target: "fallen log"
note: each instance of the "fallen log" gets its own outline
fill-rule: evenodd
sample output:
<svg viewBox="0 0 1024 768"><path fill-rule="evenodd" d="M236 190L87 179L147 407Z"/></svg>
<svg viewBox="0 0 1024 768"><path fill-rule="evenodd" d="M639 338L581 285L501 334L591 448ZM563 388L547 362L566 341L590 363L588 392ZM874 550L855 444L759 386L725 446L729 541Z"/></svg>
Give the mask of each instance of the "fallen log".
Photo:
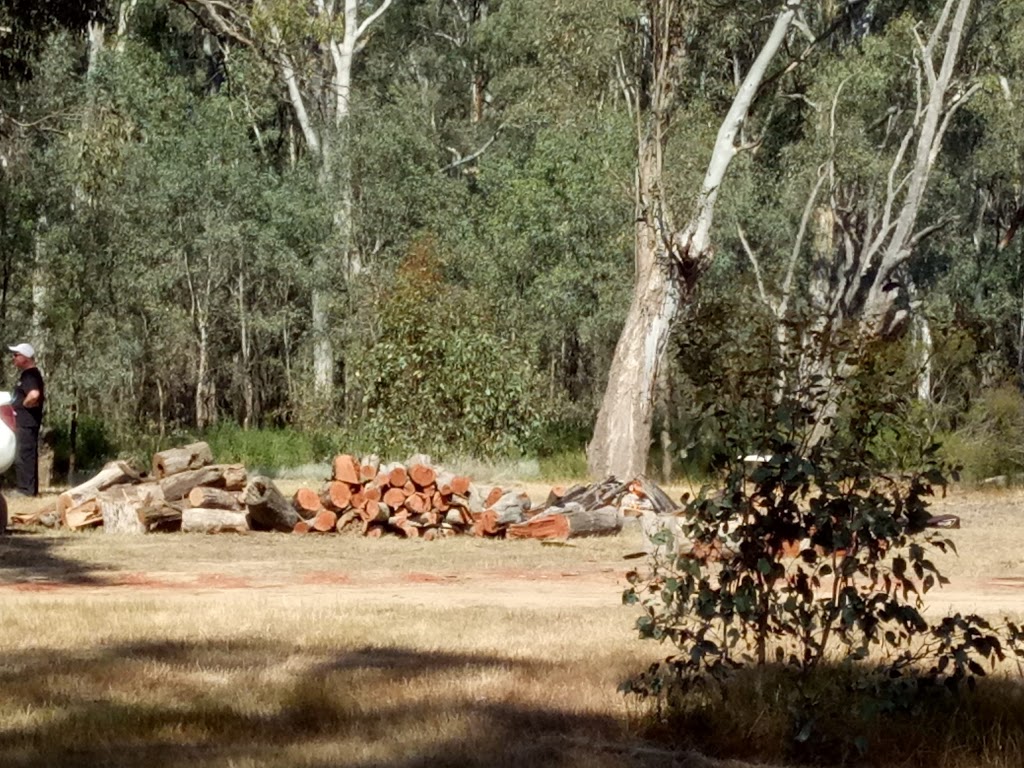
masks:
<svg viewBox="0 0 1024 768"><path fill-rule="evenodd" d="M340 454L333 459L333 479L339 481L355 485L361 484L360 473L359 467L354 457L350 455Z"/></svg>
<svg viewBox="0 0 1024 768"><path fill-rule="evenodd" d="M240 511L245 507L236 494L222 489L205 486L195 486L188 494L186 498L190 507L201 508L223 509L233 511Z"/></svg>
<svg viewBox="0 0 1024 768"><path fill-rule="evenodd" d="M357 511L352 508L338 517L335 527L335 530L339 532L343 531L346 527L354 521L360 519Z"/></svg>
<svg viewBox="0 0 1024 768"><path fill-rule="evenodd" d="M310 523L312 529L319 532L327 532L335 530L338 519L337 513L331 510L321 509L312 520Z"/></svg>
<svg viewBox="0 0 1024 768"><path fill-rule="evenodd" d="M309 519L314 517L320 512L323 507L320 497L315 491L307 488L300 488L295 493L293 497L293 505L303 519Z"/></svg>
<svg viewBox="0 0 1024 768"><path fill-rule="evenodd" d="M0 509L5 503L8 507L9 518L8 522L15 524L27 526L38 525L52 525L52 519L56 518L56 524L60 525L60 519L57 515L55 502L52 498L42 497L29 497L7 500L0 496Z"/></svg>
<svg viewBox="0 0 1024 768"><path fill-rule="evenodd" d="M524 521L531 507L531 501L527 494L513 491L509 491L501 496L490 508L496 513L498 525L506 525L520 523Z"/></svg>
<svg viewBox="0 0 1024 768"><path fill-rule="evenodd" d="M152 459L152 473L158 480L184 471L195 470L213 463L212 453L207 443L203 442L198 442L181 447L155 453Z"/></svg>
<svg viewBox="0 0 1024 768"><path fill-rule="evenodd" d="M217 465L222 467L223 473L223 479L222 484L218 486L228 491L235 492L240 492L244 490L248 479L247 470L243 464L233 464L229 465Z"/></svg>
<svg viewBox="0 0 1024 768"><path fill-rule="evenodd" d="M155 482L144 485L123 485L113 487L99 493L97 500L103 521L104 532L115 534L138 534L145 533L147 529L138 517L138 509L163 500L159 485Z"/></svg>
<svg viewBox="0 0 1024 768"><path fill-rule="evenodd" d="M390 472L388 476L388 483L394 488L403 488L408 481L408 474L406 468L400 465L394 467Z"/></svg>
<svg viewBox="0 0 1024 768"><path fill-rule="evenodd" d="M182 515L184 504L177 502L158 501L151 504L139 507L136 512L139 521L146 532L173 532L180 531L182 526Z"/></svg>
<svg viewBox="0 0 1024 768"><path fill-rule="evenodd" d="M436 473L433 468L425 464L414 464L408 468L408 475L412 482L421 489L433 484L436 478Z"/></svg>
<svg viewBox="0 0 1024 768"><path fill-rule="evenodd" d="M345 511L350 505L352 493L350 486L346 483L339 481L329 481L324 487L321 492L320 497L321 502L325 508L340 512Z"/></svg>
<svg viewBox="0 0 1024 768"><path fill-rule="evenodd" d="M239 472L240 465L209 465L198 469L184 471L173 474L160 480L160 486L166 500L175 501L185 499L194 488L201 486L230 490L238 490L237 486L240 478L244 484L245 472L243 467Z"/></svg>
<svg viewBox="0 0 1024 768"><path fill-rule="evenodd" d="M182 511L181 532L198 533L216 533L231 532L244 533L250 530L247 513L243 512L215 509L187 508Z"/></svg>
<svg viewBox="0 0 1024 768"><path fill-rule="evenodd" d="M495 536L502 530L498 526L496 513L492 510L488 510L480 514L474 515L474 520L471 529L471 533L475 536L482 537Z"/></svg>
<svg viewBox="0 0 1024 768"><path fill-rule="evenodd" d="M139 474L128 463L121 461L107 463L95 476L89 480L60 494L57 501L57 512L63 520L66 510L80 505L87 501L96 497L99 492L115 485L138 482L140 478Z"/></svg>
<svg viewBox="0 0 1024 768"><path fill-rule="evenodd" d="M623 518L617 506L608 505L594 509L587 509L565 513L553 512L549 514L539 515L523 523L507 526L506 537L512 539L551 539L564 540L575 537L616 534L622 529Z"/></svg>
<svg viewBox="0 0 1024 768"><path fill-rule="evenodd" d="M301 519L295 509L285 498L269 478L262 476L255 476L249 482L242 497L253 530L272 530L290 533Z"/></svg>
<svg viewBox="0 0 1024 768"><path fill-rule="evenodd" d="M461 475L456 475L451 480L449 484L451 489L451 493L464 497L468 496L470 489L470 480L467 476Z"/></svg>
<svg viewBox="0 0 1024 768"><path fill-rule="evenodd" d="M387 490L383 495L382 500L389 508L396 510L403 506L408 495L404 489L400 487L397 488L393 487Z"/></svg>

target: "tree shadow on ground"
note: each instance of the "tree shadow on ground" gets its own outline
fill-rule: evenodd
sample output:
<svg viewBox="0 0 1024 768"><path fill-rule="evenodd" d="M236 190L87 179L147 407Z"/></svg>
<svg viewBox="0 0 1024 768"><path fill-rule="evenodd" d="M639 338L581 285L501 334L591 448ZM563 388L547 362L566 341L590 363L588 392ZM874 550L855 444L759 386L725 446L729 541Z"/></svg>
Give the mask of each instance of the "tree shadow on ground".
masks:
<svg viewBox="0 0 1024 768"><path fill-rule="evenodd" d="M554 766L558 768L628 766L655 768L705 764L631 741L623 720L577 708L536 703L515 694L516 682L556 679L556 663L495 655L367 646L344 652L322 650L297 652L283 642L254 641L146 642L113 645L55 656L52 651L33 649L7 654L0 669L0 701L8 712L20 713L0 730L0 763L9 768L31 768L54 765L166 768L202 768L227 765L385 768ZM507 682L509 695L500 699L484 696L478 682L497 678Z"/></svg>
<svg viewBox="0 0 1024 768"><path fill-rule="evenodd" d="M108 569L95 563L83 563L62 553L59 539L40 531L15 528L9 528L6 534L0 536L0 582L9 583L19 582L34 583L58 582L63 584L96 585L103 583L103 579L96 572Z"/></svg>

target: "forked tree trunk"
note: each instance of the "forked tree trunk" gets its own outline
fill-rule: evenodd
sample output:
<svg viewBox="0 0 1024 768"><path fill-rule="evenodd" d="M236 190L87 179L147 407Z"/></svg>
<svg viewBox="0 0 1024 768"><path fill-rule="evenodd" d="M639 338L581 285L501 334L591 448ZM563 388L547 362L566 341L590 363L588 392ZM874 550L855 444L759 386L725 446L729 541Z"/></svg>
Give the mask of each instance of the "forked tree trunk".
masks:
<svg viewBox="0 0 1024 768"><path fill-rule="evenodd" d="M857 371L856 357L835 344L841 338L857 347L903 334L911 317L906 268L921 240L941 228L943 222L919 228L918 219L932 169L942 149L943 139L954 115L980 87L976 85L955 90L953 81L971 0L947 0L934 30L917 52L919 94L913 120L901 136L891 161L884 195L876 202L873 198L861 199L855 187L848 188L834 178L835 170L831 157L827 165L833 178L828 205L822 208L816 222L822 229L816 236L815 267L810 280L810 304L816 315L800 343L803 350L800 372L806 404L814 416L806 441L810 447L829 437L846 379ZM936 69L935 57L942 57Z"/></svg>
<svg viewBox="0 0 1024 768"><path fill-rule="evenodd" d="M653 46L658 59L652 66L654 73L652 111L639 141L635 256L636 272L632 301L613 358L606 389L588 448L588 467L592 477L599 479L609 476L627 480L645 472L650 446L656 380L678 311L712 261L711 236L715 203L730 162L741 149L738 142L740 131L771 60L782 45L802 0L790 0L778 15L769 36L744 79L719 130L701 188L687 226L679 232L671 227L671 215L664 207L663 160L672 111L673 76L677 62L664 53L671 45Z"/></svg>

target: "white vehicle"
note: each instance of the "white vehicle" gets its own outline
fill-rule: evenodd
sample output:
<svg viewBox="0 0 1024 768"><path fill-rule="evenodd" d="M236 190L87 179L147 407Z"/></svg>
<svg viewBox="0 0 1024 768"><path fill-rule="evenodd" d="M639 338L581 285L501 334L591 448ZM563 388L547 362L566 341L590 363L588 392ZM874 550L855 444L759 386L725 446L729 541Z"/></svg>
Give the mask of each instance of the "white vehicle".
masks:
<svg viewBox="0 0 1024 768"><path fill-rule="evenodd" d="M0 392L0 473L5 472L13 465L16 453L15 419L11 392ZM8 519L8 515L6 499L0 493L0 534L5 533Z"/></svg>

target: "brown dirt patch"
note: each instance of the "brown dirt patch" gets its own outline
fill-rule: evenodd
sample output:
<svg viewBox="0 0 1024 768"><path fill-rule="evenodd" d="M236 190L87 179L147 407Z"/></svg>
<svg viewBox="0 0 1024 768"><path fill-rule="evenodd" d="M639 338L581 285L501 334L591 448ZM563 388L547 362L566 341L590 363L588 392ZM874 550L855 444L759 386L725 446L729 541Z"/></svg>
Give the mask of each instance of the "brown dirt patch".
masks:
<svg viewBox="0 0 1024 768"><path fill-rule="evenodd" d="M371 542L360 537L304 537L264 534L236 537L203 537L173 534L132 537L105 536L102 532L74 535L15 528L15 534L0 541L0 592L115 592L146 590L174 591L182 594L259 589L284 595L323 592L355 601L366 599L403 604L426 604L437 599L459 605L484 604L514 606L606 606L616 603L625 585L625 573L637 564L622 559L642 546L636 530L600 543L588 539L562 547L538 547L535 542L474 541L461 543L382 540ZM956 491L933 501L934 514L958 514L963 527L943 532L956 546L957 554L940 555L935 561L952 583L928 595L929 610L1020 614L1024 609L1024 491Z"/></svg>

